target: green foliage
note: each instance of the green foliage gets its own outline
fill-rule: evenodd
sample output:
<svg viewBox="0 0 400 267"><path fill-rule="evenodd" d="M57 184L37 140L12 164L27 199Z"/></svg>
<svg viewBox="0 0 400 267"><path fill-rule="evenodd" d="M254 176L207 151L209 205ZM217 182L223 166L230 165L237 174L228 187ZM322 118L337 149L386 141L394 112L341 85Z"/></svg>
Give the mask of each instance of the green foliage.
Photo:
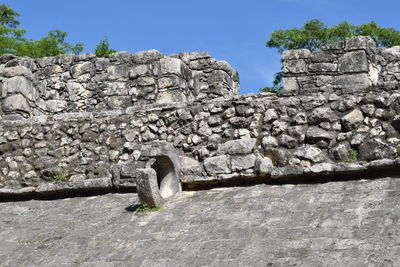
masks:
<svg viewBox="0 0 400 267"><path fill-rule="evenodd" d="M295 49L303 49L316 50L327 44L337 42L353 36L370 36L377 42L378 46L385 47L400 45L400 32L393 28L385 28L378 25L373 21L369 23L358 26L350 24L345 21L338 24L330 28L328 28L326 24L316 19L307 21L301 28L295 28L288 30L278 30L272 33L269 40L267 41L266 46L270 48L276 48L281 54L284 50ZM275 75L274 86L278 84L281 85L282 75Z"/></svg>
<svg viewBox="0 0 400 267"><path fill-rule="evenodd" d="M97 57L103 57L108 58L110 55L111 54L116 52L117 51L109 48L109 43L107 39L108 38L104 38L104 39L100 41L98 45L96 46L95 53Z"/></svg>
<svg viewBox="0 0 400 267"><path fill-rule="evenodd" d="M159 206L152 207L145 205L141 205L140 207L136 209L135 213L139 215L147 214L148 213L157 211L161 210L161 207Z"/></svg>
<svg viewBox="0 0 400 267"><path fill-rule="evenodd" d="M83 44L81 43L74 45L64 42L67 36L66 32L59 30L53 30L49 32L47 36L37 40L26 39L23 36L27 31L22 29L17 29L17 27L20 23L16 18L20 15L5 4L0 4L0 55L7 53L14 54L18 56L28 56L34 58L53 56L70 52L78 55L83 49Z"/></svg>
<svg viewBox="0 0 400 267"><path fill-rule="evenodd" d="M372 21L372 22L358 26L352 25L345 21L328 29L327 25L316 19L306 22L300 29L296 28L288 30L278 30L272 33L266 45L268 47L277 49L281 54L284 50L293 49L300 49L304 48L312 50L318 49L327 44L339 41L352 36L371 36L376 41L379 46L388 47L400 45L400 32L393 28L387 28L381 27Z"/></svg>
<svg viewBox="0 0 400 267"><path fill-rule="evenodd" d="M27 32L24 30L15 28L21 23L17 19L19 14L4 4L0 4L0 54L9 53L15 53L15 47L23 40L22 36Z"/></svg>
<svg viewBox="0 0 400 267"><path fill-rule="evenodd" d="M351 150L349 152L352 160L355 161L358 159L358 151L353 149L349 149Z"/></svg>
<svg viewBox="0 0 400 267"><path fill-rule="evenodd" d="M49 32L47 36L36 41L31 40L27 40L19 45L16 50L16 56L28 56L33 58L37 58L51 56L55 56L61 54L69 53L79 54L83 49L83 44L81 43L74 45L65 42L65 38L67 37L67 33L63 31L59 30L54 30Z"/></svg>
<svg viewBox="0 0 400 267"><path fill-rule="evenodd" d="M70 175L68 171L62 168L58 169L60 170L57 170L53 176L53 178L55 181L56 182L65 182L69 181L70 177Z"/></svg>

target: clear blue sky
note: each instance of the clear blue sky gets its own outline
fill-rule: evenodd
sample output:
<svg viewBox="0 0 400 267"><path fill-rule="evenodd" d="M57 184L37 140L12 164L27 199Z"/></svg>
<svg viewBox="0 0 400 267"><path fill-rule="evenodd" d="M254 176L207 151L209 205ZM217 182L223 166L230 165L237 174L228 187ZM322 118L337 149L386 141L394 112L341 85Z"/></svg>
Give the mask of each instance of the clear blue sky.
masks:
<svg viewBox="0 0 400 267"><path fill-rule="evenodd" d="M21 28L28 30L27 38L38 39L46 35L49 30L60 29L68 32L68 43L84 42L85 46L84 52L93 52L99 40L107 36L112 48L134 53L141 50L156 49L167 55L187 51L207 51L218 60L227 60L241 75L241 93L258 92L259 88L271 85L274 73L280 70L280 56L275 49L265 48L265 43L272 32L278 29L288 29L301 26L308 20L318 19L331 26L345 20L356 25L369 22L373 20L383 27L393 27L400 30L400 21L399 16L400 0L278 0L204 0L200 1L180 0L115 0L111 1L99 0L12 0L2 1L20 13Z"/></svg>

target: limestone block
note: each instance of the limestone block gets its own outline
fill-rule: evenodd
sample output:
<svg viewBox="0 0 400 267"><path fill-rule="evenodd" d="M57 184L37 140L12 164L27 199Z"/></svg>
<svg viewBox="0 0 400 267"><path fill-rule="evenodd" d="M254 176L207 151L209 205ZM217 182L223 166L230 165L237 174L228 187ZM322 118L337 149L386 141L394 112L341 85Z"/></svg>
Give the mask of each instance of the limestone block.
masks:
<svg viewBox="0 0 400 267"><path fill-rule="evenodd" d="M32 71L26 67L24 66L16 66L12 67L1 67L0 70L0 76L6 77L9 78L17 76L22 76L27 78L31 80L33 79Z"/></svg>
<svg viewBox="0 0 400 267"><path fill-rule="evenodd" d="M320 162L327 159L326 158L326 157L322 151L322 150L314 146L310 145L303 145L299 147L298 147L294 153L294 155L301 159L313 161L311 162Z"/></svg>
<svg viewBox="0 0 400 267"><path fill-rule="evenodd" d="M129 77L132 79L134 79L140 76L146 76L144 75L148 74L149 69L148 65L144 65L138 65L133 68L129 71Z"/></svg>
<svg viewBox="0 0 400 267"><path fill-rule="evenodd" d="M288 135L284 134L282 134L279 138L279 142L283 147L290 148L294 148L297 144L298 143L296 139Z"/></svg>
<svg viewBox="0 0 400 267"><path fill-rule="evenodd" d="M39 94L36 89L33 85L31 81L25 77L21 76L16 76L6 80L2 88L3 92L2 94L3 96L15 93L20 93L26 97L28 99L32 101L36 100L39 96Z"/></svg>
<svg viewBox="0 0 400 267"><path fill-rule="evenodd" d="M391 147L379 138L376 138L372 139L368 139L366 140L359 146L358 151L358 158L361 160L369 161L388 158L393 158L393 157L396 152L396 150L391 148Z"/></svg>
<svg viewBox="0 0 400 267"><path fill-rule="evenodd" d="M360 124L364 121L364 117L362 111L358 109L354 109L354 110L347 114L341 118L341 122L342 126L345 130L350 131L354 129Z"/></svg>
<svg viewBox="0 0 400 267"><path fill-rule="evenodd" d="M300 59L295 59L297 60L285 60L283 64L285 64L284 65L283 69L284 73L292 73L294 74L305 73L307 70L306 64L304 60Z"/></svg>
<svg viewBox="0 0 400 267"><path fill-rule="evenodd" d="M256 138L242 138L244 139L231 140L219 145L218 152L220 154L228 154L232 155L235 154L247 154L252 152L255 147L256 142Z"/></svg>
<svg viewBox="0 0 400 267"><path fill-rule="evenodd" d="M333 80L333 87L337 89L342 89L342 91L347 92L356 92L361 90L366 89L371 85L371 82L368 74L366 73L358 73L356 74L347 74L343 75L335 76Z"/></svg>
<svg viewBox="0 0 400 267"><path fill-rule="evenodd" d="M273 168L271 172L271 177L272 179L276 179L293 176L303 174L303 167L294 165L288 165L288 166L277 168Z"/></svg>
<svg viewBox="0 0 400 267"><path fill-rule="evenodd" d="M369 36L353 36L355 37L351 37L345 40L345 47L344 47L346 51L357 50L366 50L370 48L376 48L377 46L376 42Z"/></svg>
<svg viewBox="0 0 400 267"><path fill-rule="evenodd" d="M76 78L81 75L83 74L90 73L94 68L93 64L90 62L85 62L76 65L72 67L71 71L72 77Z"/></svg>
<svg viewBox="0 0 400 267"><path fill-rule="evenodd" d="M198 161L192 158L184 156L180 156L179 159L181 163L181 173L184 175L201 175L203 172L202 164Z"/></svg>
<svg viewBox="0 0 400 267"><path fill-rule="evenodd" d="M278 143L275 137L269 136L265 136L264 138L263 136L262 143L262 147L267 150L272 148L276 148L278 145Z"/></svg>
<svg viewBox="0 0 400 267"><path fill-rule="evenodd" d="M367 56L365 51L353 51L355 52L350 52L346 53L341 57L339 59L338 65L338 69L340 73L351 73L364 72L368 72L369 69Z"/></svg>
<svg viewBox="0 0 400 267"><path fill-rule="evenodd" d="M322 140L323 141L329 142L331 140L335 137L335 134L331 132L324 130L320 128L312 126L314 127L308 127L306 134L306 141L310 143L315 143Z"/></svg>
<svg viewBox="0 0 400 267"><path fill-rule="evenodd" d="M310 50L306 49L299 49L295 50L287 50L283 51L283 60L301 59L303 59L308 58L311 54Z"/></svg>
<svg viewBox="0 0 400 267"><path fill-rule="evenodd" d="M160 59L164 57L164 55L160 52L156 50L149 50L147 51L141 51L136 53L132 55L132 61L137 64L145 64L153 62Z"/></svg>
<svg viewBox="0 0 400 267"><path fill-rule="evenodd" d="M231 156L231 167L233 171L237 171L249 169L254 167L255 163L256 157L254 154L250 154L248 155L243 155L245 156L239 155Z"/></svg>
<svg viewBox="0 0 400 267"><path fill-rule="evenodd" d="M332 159L339 161L344 161L348 160L353 159L351 154L350 153L351 149L350 145L346 142L341 142L334 147L329 150L329 153Z"/></svg>
<svg viewBox="0 0 400 267"><path fill-rule="evenodd" d="M307 124L308 120L307 118L307 114L304 112L299 112L293 117L293 121L295 125L298 125Z"/></svg>
<svg viewBox="0 0 400 267"><path fill-rule="evenodd" d="M178 89L174 89L176 90L161 91L157 94L156 101L157 104L163 104L177 102L181 102L179 103L185 102L187 101L186 96L186 94L182 91Z"/></svg>
<svg viewBox="0 0 400 267"><path fill-rule="evenodd" d="M107 68L107 73L109 74L108 78L111 80L122 79L126 78L127 79L129 75L129 68L127 64L121 64L119 65L112 65Z"/></svg>
<svg viewBox="0 0 400 267"><path fill-rule="evenodd" d="M286 93L297 93L299 89L299 85L297 81L296 77L284 77L283 80L283 92Z"/></svg>
<svg viewBox="0 0 400 267"><path fill-rule="evenodd" d="M17 95L12 95L4 99L2 103L2 109L5 113L18 112L18 111L23 112L30 113L31 109L29 104L25 98L25 97L20 94L15 94Z"/></svg>
<svg viewBox="0 0 400 267"><path fill-rule="evenodd" d="M314 173L328 173L333 171L334 169L334 165L330 163L318 163L313 165L309 168L309 172Z"/></svg>
<svg viewBox="0 0 400 267"><path fill-rule="evenodd" d="M311 72L319 73L330 72L336 72L337 70L337 64L331 63L313 63L308 65L308 70Z"/></svg>
<svg viewBox="0 0 400 267"><path fill-rule="evenodd" d="M275 109L269 109L265 112L264 116L264 120L266 123L270 123L278 119L279 117Z"/></svg>
<svg viewBox="0 0 400 267"><path fill-rule="evenodd" d="M79 83L71 81L68 81L67 85L67 89L69 97L71 101L75 101L79 99L81 95L82 96L86 96L86 92L87 93L89 92Z"/></svg>
<svg viewBox="0 0 400 267"><path fill-rule="evenodd" d="M161 89L173 87L176 88L185 88L186 82L182 78L177 76L172 76L174 77L162 77L157 80L158 88Z"/></svg>
<svg viewBox="0 0 400 267"><path fill-rule="evenodd" d="M335 61L337 56L333 53L329 51L313 51L311 54L310 58L311 62L318 62L316 63L325 62L329 62L331 63Z"/></svg>
<svg viewBox="0 0 400 267"><path fill-rule="evenodd" d="M177 75L181 74L182 68L182 62L181 60L177 58L166 57L160 59L160 70L162 75L169 74L177 74Z"/></svg>
<svg viewBox="0 0 400 267"><path fill-rule="evenodd" d="M134 80L134 85L137 86L151 86L155 84L155 80L154 77L148 76L144 76L146 77L138 77L138 78Z"/></svg>
<svg viewBox="0 0 400 267"><path fill-rule="evenodd" d="M389 63L386 67L386 69L389 74L400 73L400 62L393 62Z"/></svg>
<svg viewBox="0 0 400 267"><path fill-rule="evenodd" d="M332 122L335 117L336 117L333 111L328 107L321 107L319 108L315 108L311 113L309 117L309 121L314 124L316 124L322 122Z"/></svg>
<svg viewBox="0 0 400 267"><path fill-rule="evenodd" d="M254 168L255 172L261 175L268 175L271 173L273 166L272 160L270 158L264 157L263 158L259 158L256 160Z"/></svg>
<svg viewBox="0 0 400 267"><path fill-rule="evenodd" d="M119 52L112 53L109 58L111 59L109 60L120 62L130 62L132 55L132 54L126 51L117 51Z"/></svg>
<svg viewBox="0 0 400 267"><path fill-rule="evenodd" d="M160 193L157 182L157 174L155 170L150 168L144 169L139 169L137 179L137 187L138 195L140 202L144 205L151 207L162 206L165 202Z"/></svg>
<svg viewBox="0 0 400 267"><path fill-rule="evenodd" d="M219 155L221 156L217 156L206 158L204 161L204 167L208 174L212 175L215 174L231 173L230 167L230 163L229 158L225 155Z"/></svg>
<svg viewBox="0 0 400 267"><path fill-rule="evenodd" d="M67 105L68 105L67 101L63 100L58 100L58 99L56 100L49 100L45 101L45 106L46 110L53 113L60 112L66 109Z"/></svg>

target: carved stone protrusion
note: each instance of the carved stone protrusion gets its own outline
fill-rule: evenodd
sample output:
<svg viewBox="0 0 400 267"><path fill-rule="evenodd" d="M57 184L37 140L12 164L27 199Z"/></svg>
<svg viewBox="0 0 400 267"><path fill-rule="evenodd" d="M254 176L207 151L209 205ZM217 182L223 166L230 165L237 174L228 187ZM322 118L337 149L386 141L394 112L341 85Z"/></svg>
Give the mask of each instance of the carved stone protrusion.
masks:
<svg viewBox="0 0 400 267"><path fill-rule="evenodd" d="M150 157L146 164L146 168L138 170L137 180L136 182L139 199L142 204L150 207L161 206L165 203L165 201L177 193L181 192L181 186L179 177L180 167L178 155L172 145L164 141L155 141L142 147L141 152L142 156Z"/></svg>

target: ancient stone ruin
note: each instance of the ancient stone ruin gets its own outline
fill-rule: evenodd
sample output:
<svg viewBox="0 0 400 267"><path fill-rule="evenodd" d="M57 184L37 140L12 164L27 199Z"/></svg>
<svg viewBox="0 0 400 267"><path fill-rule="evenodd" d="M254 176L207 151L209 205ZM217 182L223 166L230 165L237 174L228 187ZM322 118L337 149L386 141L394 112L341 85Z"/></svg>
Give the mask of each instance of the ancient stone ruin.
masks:
<svg viewBox="0 0 400 267"><path fill-rule="evenodd" d="M286 51L283 56L284 70L284 90L278 95L270 93L239 95L239 75L227 62L216 60L206 53L184 53L166 56L155 50L136 53L118 52L107 58L98 58L91 54L76 56L70 54L39 59L21 58L6 54L0 57L1 105L0 118L0 196L5 197L69 193L73 191L124 189L136 188L138 184L157 191L159 203L180 190L180 183L185 187L225 183L283 181L294 178L321 179L325 177L344 176L359 173L370 175L398 169L400 165L400 65L400 47L381 49L368 37L355 37L325 47L319 51L299 50Z"/></svg>

